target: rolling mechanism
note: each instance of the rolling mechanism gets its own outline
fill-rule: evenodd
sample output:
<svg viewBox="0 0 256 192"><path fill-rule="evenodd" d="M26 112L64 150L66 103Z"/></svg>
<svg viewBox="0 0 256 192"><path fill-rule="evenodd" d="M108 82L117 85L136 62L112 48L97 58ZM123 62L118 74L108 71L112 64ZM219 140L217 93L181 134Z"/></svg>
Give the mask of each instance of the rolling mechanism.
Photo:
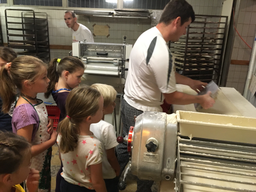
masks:
<svg viewBox="0 0 256 192"><path fill-rule="evenodd" d="M146 112L137 117L135 126L131 128L130 132L127 139L128 149L131 153L131 160L120 180L124 181L129 169L133 175L141 179L159 181L170 181L166 190L159 189L159 191L195 192L232 192L239 191L256 192L256 119L246 117L183 111L179 111L170 115L160 112Z"/></svg>

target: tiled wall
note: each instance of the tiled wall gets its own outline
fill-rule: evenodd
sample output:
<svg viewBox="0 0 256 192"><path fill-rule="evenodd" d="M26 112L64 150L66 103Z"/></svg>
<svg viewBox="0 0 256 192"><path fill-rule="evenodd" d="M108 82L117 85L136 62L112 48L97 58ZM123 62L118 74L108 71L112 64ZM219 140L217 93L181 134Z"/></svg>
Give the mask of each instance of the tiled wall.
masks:
<svg viewBox="0 0 256 192"><path fill-rule="evenodd" d="M240 8L239 12L238 21L235 21L237 30L245 41L252 47L253 45L256 27L256 1L254 0L241 0ZM228 76L227 85L225 86L229 87L233 87L237 89L240 93L243 93L244 89L245 82L248 70L248 66L244 65L232 65L231 63ZM250 60L251 52L252 50L242 41L240 37L236 33L232 54L231 59L234 60L245 60L249 61Z"/></svg>

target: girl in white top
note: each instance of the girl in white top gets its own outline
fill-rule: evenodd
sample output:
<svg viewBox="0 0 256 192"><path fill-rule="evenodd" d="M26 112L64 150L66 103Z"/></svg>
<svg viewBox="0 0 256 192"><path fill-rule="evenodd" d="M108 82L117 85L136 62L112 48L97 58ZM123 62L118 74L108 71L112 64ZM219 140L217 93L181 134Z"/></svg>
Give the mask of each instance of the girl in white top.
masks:
<svg viewBox="0 0 256 192"><path fill-rule="evenodd" d="M59 134L57 140L59 146L61 159L63 166L63 172L61 173L62 179L60 185L61 192L68 192L72 191L81 192L89 191L106 192L106 189L102 174L102 149L101 142L95 138L93 134L90 130L90 126L92 123L96 123L100 121L103 115L103 98L100 93L96 90L87 86L85 87L78 87L73 89L69 94L66 101L66 108L67 116L60 123L58 128L59 130Z"/></svg>

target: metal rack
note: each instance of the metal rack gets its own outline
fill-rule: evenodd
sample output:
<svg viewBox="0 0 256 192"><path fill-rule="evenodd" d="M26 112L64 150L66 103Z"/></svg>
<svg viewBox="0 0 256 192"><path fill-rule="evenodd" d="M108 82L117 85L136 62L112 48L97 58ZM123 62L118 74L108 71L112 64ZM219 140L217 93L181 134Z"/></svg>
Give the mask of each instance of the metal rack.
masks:
<svg viewBox="0 0 256 192"><path fill-rule="evenodd" d="M177 72L188 77L206 82L213 80L218 84L219 84L222 66L223 64L223 54L226 36L227 22L227 16L198 15L196 14L195 21L187 28L187 32L185 36L181 37L179 41L174 43L170 43L170 48L176 68Z"/></svg>
<svg viewBox="0 0 256 192"><path fill-rule="evenodd" d="M48 14L41 12L34 12L33 10L25 9L5 9L6 28L7 38L8 47L10 47L17 50L18 55L31 55L37 57L41 59L45 62L49 62L50 58L49 34L48 25Z"/></svg>
<svg viewBox="0 0 256 192"><path fill-rule="evenodd" d="M236 143L229 143L206 140L191 140L188 138L178 138L178 152L176 176L176 186L177 192L196 191L207 191L212 192L221 191L225 191L229 192L234 191L240 191L255 192L256 184L255 180L256 174L256 168L255 164L256 160L256 145L243 145Z"/></svg>

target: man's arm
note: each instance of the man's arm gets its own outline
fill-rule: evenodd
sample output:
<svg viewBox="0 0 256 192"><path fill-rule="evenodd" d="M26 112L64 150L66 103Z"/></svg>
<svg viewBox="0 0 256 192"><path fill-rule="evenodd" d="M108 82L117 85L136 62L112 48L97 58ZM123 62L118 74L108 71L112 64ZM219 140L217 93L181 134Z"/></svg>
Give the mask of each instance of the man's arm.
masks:
<svg viewBox="0 0 256 192"><path fill-rule="evenodd" d="M208 94L202 95L191 95L176 91L175 92L166 94L167 93L163 94L167 103L170 104L176 104L183 105L195 103L199 103L204 109L207 109L213 106L214 102L215 102L213 98L210 97L211 92L206 93Z"/></svg>
<svg viewBox="0 0 256 192"><path fill-rule="evenodd" d="M201 90L207 85L208 84L197 80L194 80L192 79L179 74L180 73L175 72L177 73L175 73L176 83L181 84L187 85L197 92L203 91ZM202 87L203 85L204 87Z"/></svg>

